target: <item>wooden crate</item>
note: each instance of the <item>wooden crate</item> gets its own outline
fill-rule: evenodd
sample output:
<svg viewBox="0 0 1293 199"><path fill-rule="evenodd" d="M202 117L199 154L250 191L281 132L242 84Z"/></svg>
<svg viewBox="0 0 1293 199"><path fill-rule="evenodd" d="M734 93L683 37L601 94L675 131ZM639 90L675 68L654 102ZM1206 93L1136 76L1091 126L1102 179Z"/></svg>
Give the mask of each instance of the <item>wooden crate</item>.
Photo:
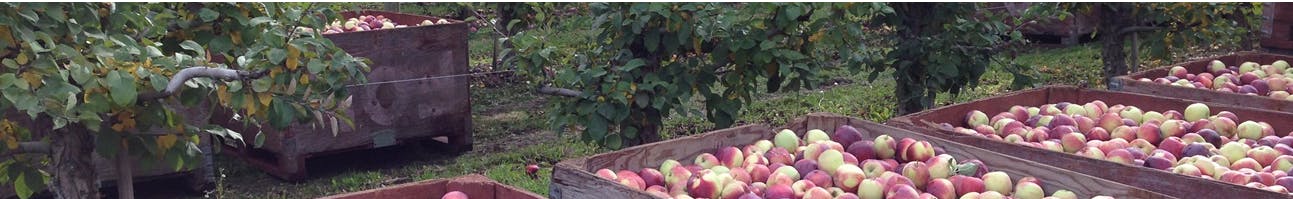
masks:
<svg viewBox="0 0 1293 199"><path fill-rule="evenodd" d="M1114 90L1185 99L1224 104L1267 110L1276 110L1286 112L1293 112L1293 101L1272 98L1265 96L1256 96L1205 89L1181 87L1150 82L1138 81L1138 79L1145 78L1153 79L1167 76L1170 68L1176 66L1181 66L1187 69L1190 74L1197 74L1206 71L1212 60L1219 60L1229 65L1235 65L1247 61L1252 61L1261 64L1268 64L1277 60L1293 61L1293 56L1282 55L1259 52L1246 51L1220 56L1199 59L1171 66L1166 66L1114 78L1117 85L1110 88Z"/></svg>
<svg viewBox="0 0 1293 199"><path fill-rule="evenodd" d="M299 180L307 176L305 161L310 157L349 151L384 147L404 143L424 142L436 137L445 137L451 152L455 153L470 150L472 145L469 77L464 75L468 72L467 23L458 20L446 19L453 23L447 24L331 34L324 35L338 46L354 56L367 58L372 61L371 70L366 76L370 84L347 88L354 100L348 114L354 121L355 127L344 127L336 137L329 130L312 128L309 124L294 124L285 130L269 133L262 148L256 149L226 147L234 155L256 167L282 179ZM424 20L436 21L441 18L378 11L342 12L346 18L362 15L383 15L397 24L417 24ZM251 139L260 129L243 125L239 122L217 121ZM446 77L391 83L377 83L429 77ZM229 112L213 118L231 118Z"/></svg>
<svg viewBox="0 0 1293 199"><path fill-rule="evenodd" d="M1286 54L1293 53L1293 3L1281 2L1283 3L1277 3L1268 2L1263 4L1263 22L1261 28L1261 46L1269 49L1274 52L1282 52Z"/></svg>
<svg viewBox="0 0 1293 199"><path fill-rule="evenodd" d="M496 182L485 176L474 174L470 174L449 179L442 179L428 180L395 185L388 187L367 190L323 197L320 199L432 199L439 198L448 192L455 191L463 192L473 199L539 199L546 198L528 191Z"/></svg>
<svg viewBox="0 0 1293 199"><path fill-rule="evenodd" d="M1049 165L1066 169L1180 198L1293 198L1289 195L1196 177L1191 177L1141 166L1129 166L1109 161L1089 158L1083 156L1018 145L1002 141L957 133L949 129L937 127L937 123L951 123L955 124L964 122L966 113L973 110L978 110L989 113L1005 112L1013 105L1038 106L1043 104L1063 102L1083 103L1099 99L1110 105L1119 104L1136 106L1145 111L1161 111L1181 109L1198 101L1161 97L1132 93L1084 89L1067 86L1049 86L1040 88L1007 93L994 97L932 109L891 119L887 124L923 133L930 136L941 138ZM1240 116L1240 120L1260 118L1293 118L1293 114L1243 108L1214 104L1209 104L1211 111L1230 111ZM1283 121L1269 121L1277 130L1281 136L1293 128L1293 122Z"/></svg>
<svg viewBox="0 0 1293 199"><path fill-rule="evenodd" d="M702 153L712 153L722 147L747 145L763 139L771 139L775 135L774 128L757 124L724 129L706 133L628 148L622 150L562 161L554 169L549 196L554 199L575 198L593 198L597 199L616 198L654 198L654 196L598 177L592 172L602 168L617 170L623 169L636 170L647 167L656 168L666 159L689 160ZM867 139L886 134L898 139L909 138L927 141L936 146L944 149L947 153L961 160L978 159L986 163L992 170L1006 172L1013 178L1033 176L1044 182L1048 194L1058 189L1070 190L1085 198L1095 194L1112 196L1120 198L1172 198L1172 197L1067 170L1001 154L930 136L854 118L825 113L814 113L794 121L781 128L790 129L801 135L809 129L825 129L832 130L841 125L851 125L858 129Z"/></svg>

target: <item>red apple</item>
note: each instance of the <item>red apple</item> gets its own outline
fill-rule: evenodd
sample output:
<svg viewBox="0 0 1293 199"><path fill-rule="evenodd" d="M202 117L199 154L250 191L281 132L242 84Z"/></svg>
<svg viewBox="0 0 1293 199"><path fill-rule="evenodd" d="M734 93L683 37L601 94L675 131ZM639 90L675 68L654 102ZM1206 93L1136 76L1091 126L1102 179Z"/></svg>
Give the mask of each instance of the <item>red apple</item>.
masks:
<svg viewBox="0 0 1293 199"><path fill-rule="evenodd" d="M441 197L441 199L467 199L469 198L465 193L458 191L450 191Z"/></svg>

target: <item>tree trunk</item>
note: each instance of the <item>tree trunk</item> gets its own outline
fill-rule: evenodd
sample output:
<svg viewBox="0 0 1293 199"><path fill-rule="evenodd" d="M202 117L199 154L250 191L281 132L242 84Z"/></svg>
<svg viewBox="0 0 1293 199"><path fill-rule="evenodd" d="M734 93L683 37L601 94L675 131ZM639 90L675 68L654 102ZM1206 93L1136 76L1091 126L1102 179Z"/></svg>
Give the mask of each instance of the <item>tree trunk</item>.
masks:
<svg viewBox="0 0 1293 199"><path fill-rule="evenodd" d="M383 9L384 11L393 12L400 12L399 2L386 2L384 3L383 4Z"/></svg>
<svg viewBox="0 0 1293 199"><path fill-rule="evenodd" d="M133 169L129 153L129 146L122 142L116 158L117 164L117 181L118 195L119 199L134 199L133 174Z"/></svg>
<svg viewBox="0 0 1293 199"><path fill-rule="evenodd" d="M1130 4L1126 3L1102 3L1097 5L1100 10L1100 34L1102 45L1102 62L1104 65L1104 80L1108 89L1116 89L1121 86L1112 79L1117 76L1127 74L1127 70L1126 53L1124 49L1125 37L1119 31L1128 26L1126 12L1130 10Z"/></svg>
<svg viewBox="0 0 1293 199"><path fill-rule="evenodd" d="M52 181L49 188L56 198L100 198L95 171L91 156L94 150L94 141L90 133L82 128L75 130L70 130L66 126L63 130L53 131L50 135L52 152L51 169Z"/></svg>
<svg viewBox="0 0 1293 199"><path fill-rule="evenodd" d="M495 11L498 19L494 25L501 26L502 37L510 38L519 27L508 27L508 24L515 18L516 6L521 4L512 2L510 3L496 3L496 7ZM510 39L502 41L501 49L512 49L513 45ZM508 54L504 54L503 57L496 57L495 62L500 63L504 60L506 60L511 57L510 53ZM495 66L495 70L499 70L499 68ZM513 69L515 67L508 67Z"/></svg>
<svg viewBox="0 0 1293 199"><path fill-rule="evenodd" d="M894 77L897 85L894 96L898 98L898 107L895 115L904 115L921 111L932 105L936 92L929 91L926 84L927 76L926 65L921 61L927 57L922 55L907 54L907 56L899 57L897 62L907 62L911 65L895 68ZM931 21L926 16L936 5L932 3L900 3L895 6L895 13L902 21L897 33L903 42L920 42L920 37L929 34ZM927 53L935 49L913 49L910 51ZM922 45L904 45L908 46L924 46Z"/></svg>

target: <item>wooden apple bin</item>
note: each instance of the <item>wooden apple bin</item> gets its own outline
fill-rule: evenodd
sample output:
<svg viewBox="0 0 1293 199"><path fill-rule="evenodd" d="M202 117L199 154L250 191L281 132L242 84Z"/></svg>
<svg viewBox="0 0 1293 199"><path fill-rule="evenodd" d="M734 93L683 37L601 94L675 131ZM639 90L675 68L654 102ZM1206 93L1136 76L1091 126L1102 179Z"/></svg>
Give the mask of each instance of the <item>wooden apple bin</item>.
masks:
<svg viewBox="0 0 1293 199"><path fill-rule="evenodd" d="M963 124L967 113L974 110L990 113L1006 112L1014 105L1033 106L1061 102L1084 103L1099 99L1111 106L1117 104L1136 106L1145 111L1156 111L1179 110L1199 101L1154 96L1132 93L1085 89L1067 86L1049 86L1034 89L1012 92L974 101L946 106L894 118L886 123L930 136L949 140L1044 164L1077 172L1180 198L1291 198L1290 195L1196 177L1192 177L1141 166L1132 166L1078 155L1019 145L1002 141L954 132L950 129L937 127L938 123ZM1222 111L1230 111L1239 116L1241 120L1252 119L1260 121L1269 118L1293 118L1293 114L1244 108L1210 103L1208 105L1213 112ZM1268 120L1276 130L1277 134L1285 134L1293 129L1293 123L1286 120Z"/></svg>
<svg viewBox="0 0 1293 199"><path fill-rule="evenodd" d="M407 183L380 188L323 197L320 199L427 199L440 198L446 193L459 190L473 199L542 199L543 197L525 190L499 183L479 174L470 174L450 179L438 179Z"/></svg>
<svg viewBox="0 0 1293 199"><path fill-rule="evenodd" d="M1095 195L1103 195L1121 198L1172 198L1165 195L1067 170L942 139L923 133L918 133L854 118L825 113L814 113L795 120L783 127L775 129L766 125L752 124L628 148L622 150L562 161L554 169L549 197L556 199L577 198L598 199L615 198L622 199L657 198L648 194L596 176L593 172L603 168L615 170L627 169L636 171L643 168L657 168L664 160L671 159L688 162L701 153L713 153L722 147L747 145L763 139L773 139L777 129L790 129L801 135L811 129L832 130L841 125L850 125L856 128L864 135L864 139L872 139L880 135L890 135L896 139L909 138L927 141L960 160L978 159L986 163L991 170L1005 172L1016 179L1030 175L1046 183L1044 187L1048 195L1058 189L1070 190L1085 199Z"/></svg>
<svg viewBox="0 0 1293 199"><path fill-rule="evenodd" d="M1293 113L1293 101L1272 98L1267 96L1255 96L1197 88L1191 88L1148 82L1137 80L1143 78L1153 79L1167 76L1170 68L1176 66L1182 66L1191 74L1198 74L1206 71L1212 60L1220 60L1228 65L1238 65L1246 61L1250 61L1262 64L1269 64L1277 60L1293 61L1293 56L1275 54L1260 52L1247 51L1225 55L1198 59L1184 63L1156 68L1118 77L1113 80L1118 85L1110 89L1122 91L1168 97L1202 101L1206 102L1266 110L1272 110Z"/></svg>
<svg viewBox="0 0 1293 199"><path fill-rule="evenodd" d="M224 147L235 156L281 179L298 180L306 177L305 160L311 157L349 151L391 146L398 144L430 141L436 137L446 137L451 152L456 153L470 150L472 145L469 76L461 75L468 72L468 24L461 21L448 19L452 23L446 24L330 34L323 35L351 55L371 59L371 72L366 75L370 84L348 87L353 101L348 113L354 122L354 128L343 125L341 132L334 137L329 129L314 129L308 124L294 124L284 130L268 133L264 145L259 149ZM416 25L425 20L437 21L441 18L377 11L342 12L346 19L363 15L382 15L398 24ZM249 139L259 130L274 131L269 129L258 129L227 120L215 122L225 124ZM230 118L227 112L213 118Z"/></svg>

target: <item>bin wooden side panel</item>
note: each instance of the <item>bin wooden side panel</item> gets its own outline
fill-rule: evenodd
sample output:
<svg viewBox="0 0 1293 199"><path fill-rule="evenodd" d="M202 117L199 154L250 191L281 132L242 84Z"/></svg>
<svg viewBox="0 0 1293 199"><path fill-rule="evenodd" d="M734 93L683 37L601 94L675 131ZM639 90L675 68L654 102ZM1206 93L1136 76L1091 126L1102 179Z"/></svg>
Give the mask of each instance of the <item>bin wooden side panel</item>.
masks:
<svg viewBox="0 0 1293 199"><path fill-rule="evenodd" d="M656 198L646 193L630 189L617 183L597 177L592 171L603 168L617 170L626 169L635 170L646 167L658 167L664 160L671 159L687 161L702 153L713 152L721 147L746 145L762 139L771 139L775 134L775 129L758 124L742 126L633 147L617 151L563 161L554 168L553 179L550 189L550 198L588 198L592 199L617 198ZM973 158L982 160L994 170L1007 172L1016 178L1026 176L1033 176L1045 181L1048 193L1060 189L1070 190L1083 196L1090 196L1094 194L1115 196L1121 198L1172 198L1165 195L1037 163L929 136L853 118L819 113L799 119L782 128L789 128L801 134L812 128L833 130L837 126L843 124L851 124L863 132L869 140L884 133L900 139L909 137L928 141L943 148L947 153L959 158Z"/></svg>
<svg viewBox="0 0 1293 199"><path fill-rule="evenodd" d="M540 199L544 197L524 190L499 183L479 174L471 174L450 179L438 179L394 185L393 186L323 197L320 199L416 199L439 198L450 191L460 191L474 199Z"/></svg>
<svg viewBox="0 0 1293 199"><path fill-rule="evenodd" d="M1141 166L1128 166L1113 162L1019 145L991 139L956 133L949 129L943 129L934 124L943 123L960 124L964 122L965 114L972 110L979 110L990 113L1002 112L1015 105L1038 106L1047 103L1069 102L1082 103L1100 99L1110 105L1118 104L1133 105L1147 111L1160 111L1182 109L1196 101L1160 97L1131 93L1083 89L1065 86L1051 86L1008 93L989 98L937 108L891 119L888 124L894 126L1020 158L1053 166L1181 198L1292 198L1288 195L1195 177L1186 176ZM1230 111L1240 116L1240 120L1268 118L1293 118L1292 114L1210 104L1212 111ZM1287 133L1293 123L1280 121L1270 121L1284 124L1271 123L1281 135Z"/></svg>
<svg viewBox="0 0 1293 199"><path fill-rule="evenodd" d="M1138 79L1145 78L1153 79L1167 76L1169 68L1176 66L1183 66L1190 74L1197 74L1206 71L1212 60L1219 60L1229 65L1235 65L1247 61L1252 61L1261 64L1268 64L1277 60L1293 61L1293 56L1282 55L1259 52L1246 51L1232 54L1199 59L1183 63L1139 72L1124 76L1120 76L1114 79L1122 86L1111 89L1129 92L1210 102L1259 109L1293 112L1293 101L1272 98L1265 96L1254 96L1206 89L1190 88L1160 84L1159 83L1138 81Z"/></svg>

